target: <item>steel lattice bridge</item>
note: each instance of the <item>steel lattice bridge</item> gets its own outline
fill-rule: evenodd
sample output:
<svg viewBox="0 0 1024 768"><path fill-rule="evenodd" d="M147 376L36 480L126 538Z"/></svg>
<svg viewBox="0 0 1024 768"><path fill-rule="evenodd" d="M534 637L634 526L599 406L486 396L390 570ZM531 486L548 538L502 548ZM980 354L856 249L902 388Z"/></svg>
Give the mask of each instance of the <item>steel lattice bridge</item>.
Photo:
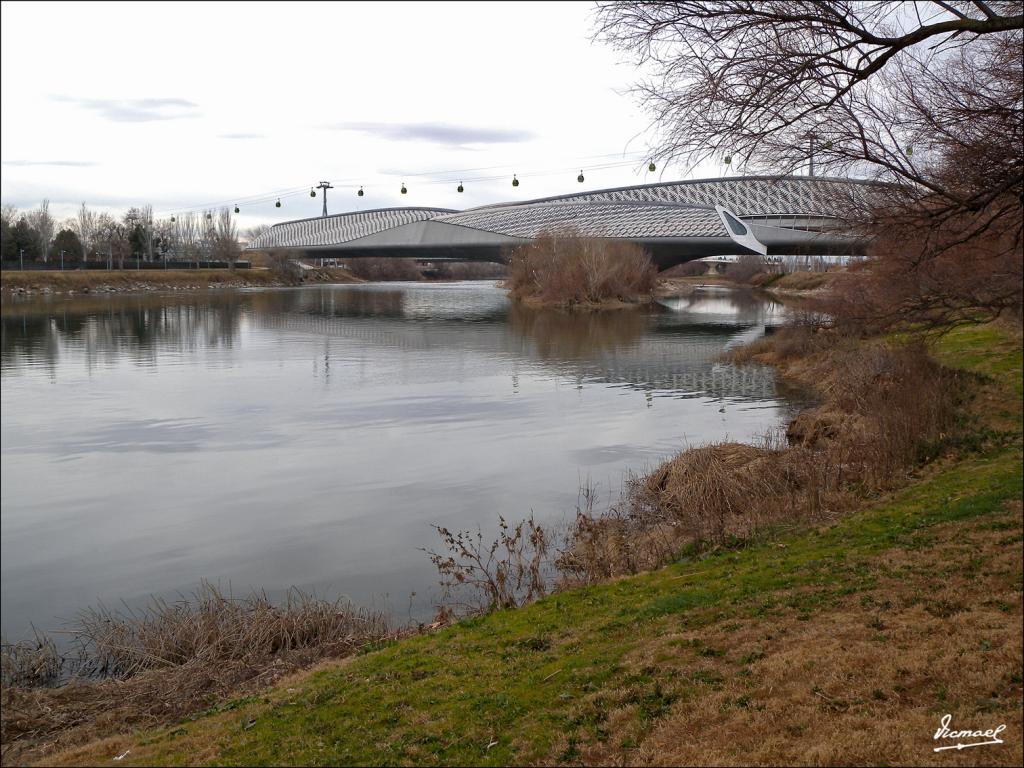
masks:
<svg viewBox="0 0 1024 768"><path fill-rule="evenodd" d="M466 210L414 207L387 208L330 215L280 223L248 244L247 250L285 249L311 258L395 257L437 260L505 261L511 249L546 233L625 240L644 246L660 269L704 257L755 253L763 255L856 255L863 252L867 240L848 224L849 212L862 209L884 187L871 182L839 178L798 176L752 176L649 184L479 207Z"/></svg>

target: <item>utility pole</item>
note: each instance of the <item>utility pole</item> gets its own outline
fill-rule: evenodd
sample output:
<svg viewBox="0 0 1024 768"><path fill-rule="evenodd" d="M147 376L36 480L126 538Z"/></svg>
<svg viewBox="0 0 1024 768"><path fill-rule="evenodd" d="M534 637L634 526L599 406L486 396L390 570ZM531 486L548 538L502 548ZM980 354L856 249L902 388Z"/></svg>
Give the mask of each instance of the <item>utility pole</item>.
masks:
<svg viewBox="0 0 1024 768"><path fill-rule="evenodd" d="M19 249L20 269L20 271L24 271L24 249Z"/></svg>
<svg viewBox="0 0 1024 768"><path fill-rule="evenodd" d="M327 208L327 190L333 188L328 181L320 181L317 188L322 190L323 203L323 207L322 216L325 217L328 215Z"/></svg>
<svg viewBox="0 0 1024 768"><path fill-rule="evenodd" d="M64 269L64 249L60 249L61 266L60 268L62 272Z"/></svg>

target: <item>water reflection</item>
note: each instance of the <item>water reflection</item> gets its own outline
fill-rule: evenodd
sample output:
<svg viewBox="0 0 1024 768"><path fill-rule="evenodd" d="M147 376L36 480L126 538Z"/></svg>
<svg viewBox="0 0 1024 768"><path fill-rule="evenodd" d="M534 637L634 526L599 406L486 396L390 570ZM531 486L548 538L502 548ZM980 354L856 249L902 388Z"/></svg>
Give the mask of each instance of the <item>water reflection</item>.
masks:
<svg viewBox="0 0 1024 768"><path fill-rule="evenodd" d="M522 338L541 360L558 362L587 360L635 345L650 326L650 319L645 313L630 310L573 314L547 309L532 309L513 304L508 311L508 326L512 333Z"/></svg>
<svg viewBox="0 0 1024 768"><path fill-rule="evenodd" d="M786 418L794 403L766 371L735 368L716 361L726 346L757 335L778 318L777 309L749 296L710 290L640 311L571 315L509 306L503 292L490 283L368 285L159 295L66 298L5 303L2 308L2 484L2 626L10 636L22 634L30 621L47 628L85 603L128 601L189 588L203 577L276 591L294 585L346 592L362 603L387 595L404 612L411 591L413 615L429 615L434 576L419 547L434 545L431 524L490 527L499 514L514 520L532 511L545 520L572 510L579 481L585 476L610 489L627 469L640 469L692 441L751 438Z"/></svg>
<svg viewBox="0 0 1024 768"><path fill-rule="evenodd" d="M708 285L695 290L689 294L675 297L658 299L657 303L680 316L695 318L703 318L705 322L716 321L732 324L771 325L781 323L784 318L784 307L764 294L755 294L748 290L731 288L719 285Z"/></svg>
<svg viewBox="0 0 1024 768"><path fill-rule="evenodd" d="M245 302L241 295L224 293L204 301L194 298L141 296L82 299L58 299L47 301L20 301L3 304L0 366L7 372L15 372L21 368L43 365L54 371L61 352L75 349L83 352L87 366L114 361L126 356L143 365L153 364L160 352L195 350L201 347L230 346L236 339Z"/></svg>

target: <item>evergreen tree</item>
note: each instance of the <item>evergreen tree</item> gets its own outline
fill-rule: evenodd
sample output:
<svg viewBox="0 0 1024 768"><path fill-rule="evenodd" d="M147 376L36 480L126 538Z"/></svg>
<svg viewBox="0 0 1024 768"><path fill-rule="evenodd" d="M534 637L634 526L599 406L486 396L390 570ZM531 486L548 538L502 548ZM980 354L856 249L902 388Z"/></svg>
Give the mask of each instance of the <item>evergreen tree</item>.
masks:
<svg viewBox="0 0 1024 768"><path fill-rule="evenodd" d="M69 229L62 229L55 238L50 251L51 259L59 259L63 249L65 259L81 259L84 253L82 244L77 234L73 231Z"/></svg>

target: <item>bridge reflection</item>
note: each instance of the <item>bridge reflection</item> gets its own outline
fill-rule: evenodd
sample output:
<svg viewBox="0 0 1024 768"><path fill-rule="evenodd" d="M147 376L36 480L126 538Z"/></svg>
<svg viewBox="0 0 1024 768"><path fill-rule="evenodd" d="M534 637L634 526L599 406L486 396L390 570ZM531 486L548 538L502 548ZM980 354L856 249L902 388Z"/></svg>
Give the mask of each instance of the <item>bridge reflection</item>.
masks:
<svg viewBox="0 0 1024 768"><path fill-rule="evenodd" d="M376 355L401 356L415 363L415 375L434 382L495 373L517 377L525 373L541 374L579 387L587 383L621 386L659 396L767 399L777 397L778 386L771 371L756 367L739 368L717 361L723 349L762 334L765 325L780 321L779 309L756 298L733 291L705 291L640 310L569 314L557 311L531 309L509 303L502 292L484 284L420 284L340 286L182 296L146 296L93 298L4 305L0 358L5 374L15 374L29 364L54 366L61 357L76 356L90 369L128 358L139 366L156 366L158 358L168 352L193 353L212 348L230 351L243 337L286 345L295 353L315 357L318 366L329 367L332 355L369 363Z"/></svg>

